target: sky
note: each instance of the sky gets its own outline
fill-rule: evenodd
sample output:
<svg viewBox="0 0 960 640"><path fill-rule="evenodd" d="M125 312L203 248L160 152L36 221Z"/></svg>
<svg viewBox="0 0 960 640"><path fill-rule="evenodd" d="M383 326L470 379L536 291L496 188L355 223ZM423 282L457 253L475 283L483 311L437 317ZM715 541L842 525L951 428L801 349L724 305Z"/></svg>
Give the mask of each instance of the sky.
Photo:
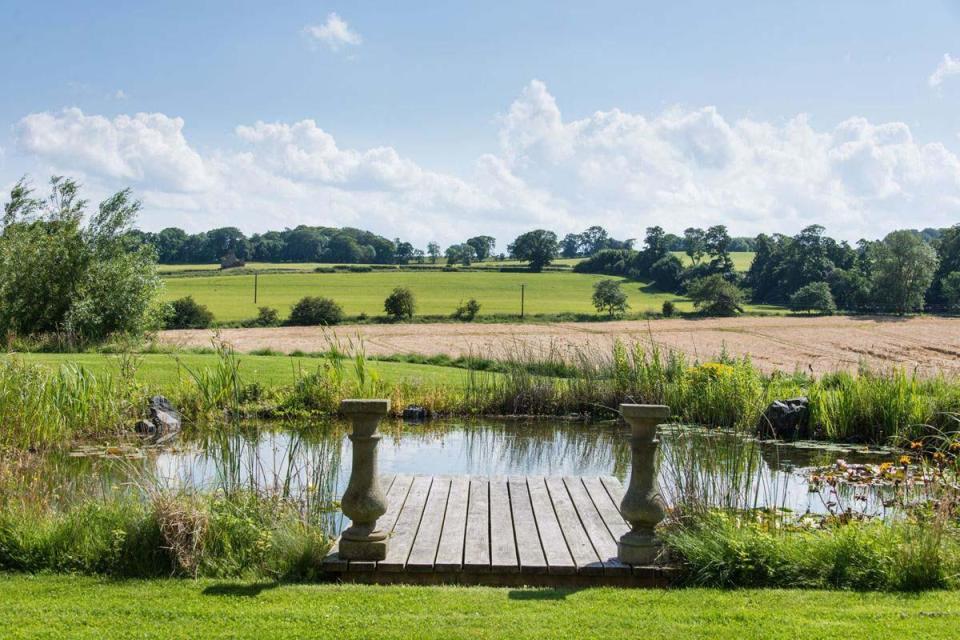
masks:
<svg viewBox="0 0 960 640"><path fill-rule="evenodd" d="M653 224L679 234L687 227L725 224L733 235L797 231L815 222L840 239L877 238L896 228L944 227L960 222L960 2L563 2L217 2L0 2L0 186L6 191L24 174L41 190L50 175L73 175L93 202L128 186L144 204L139 227L155 231L174 225L192 232L232 225L250 233L301 225L356 226L424 246L431 240L450 244L480 233L495 236L501 249L523 230L549 228L561 235L600 223L618 238L639 237Z"/></svg>

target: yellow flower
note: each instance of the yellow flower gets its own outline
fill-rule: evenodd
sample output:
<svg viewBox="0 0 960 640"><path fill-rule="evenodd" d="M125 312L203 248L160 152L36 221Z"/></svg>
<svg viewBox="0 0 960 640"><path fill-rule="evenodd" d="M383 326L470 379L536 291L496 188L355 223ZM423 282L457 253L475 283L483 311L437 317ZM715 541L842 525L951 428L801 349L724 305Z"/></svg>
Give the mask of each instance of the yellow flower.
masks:
<svg viewBox="0 0 960 640"><path fill-rule="evenodd" d="M901 455L899 459L899 463L902 465L906 465L910 464L911 460L910 456L905 455Z"/></svg>

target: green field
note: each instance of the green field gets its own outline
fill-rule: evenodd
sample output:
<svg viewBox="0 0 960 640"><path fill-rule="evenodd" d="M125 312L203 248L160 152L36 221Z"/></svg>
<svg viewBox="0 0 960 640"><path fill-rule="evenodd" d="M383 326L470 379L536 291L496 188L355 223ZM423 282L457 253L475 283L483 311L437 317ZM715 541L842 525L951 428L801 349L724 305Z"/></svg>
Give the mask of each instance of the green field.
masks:
<svg viewBox="0 0 960 640"><path fill-rule="evenodd" d="M406 271L360 273L269 273L259 275L258 301L254 303L254 275L215 275L207 277L166 278L164 296L169 301L189 295L210 308L219 322L233 322L255 317L259 306L273 307L286 317L295 301L307 295L330 297L341 305L348 317L364 313L371 316L383 315L383 301L396 286L409 287L417 297L417 315L450 315L461 301L474 297L482 304L481 314L520 314L521 285L525 285L525 311L526 315L577 313L596 314L591 302L594 283L609 276L555 272L533 273ZM621 279L628 296L632 312L660 312L664 300L673 300L681 311L692 311L692 304L675 294L644 292L642 284Z"/></svg>
<svg viewBox="0 0 960 640"><path fill-rule="evenodd" d="M0 575L0 634L5 638L298 638L329 638L337 640L360 638L554 638L643 639L710 638L732 639L881 638L955 638L960 621L960 593L936 592L909 595L823 591L744 590L725 591L702 589L650 590L586 589L579 590L335 585L288 585L202 580L121 581L81 577Z"/></svg>
<svg viewBox="0 0 960 640"><path fill-rule="evenodd" d="M311 372L324 363L321 358L278 355L246 355L240 355L240 376L246 383L257 382L265 386L291 385L298 375ZM218 357L214 354L179 353L175 355L169 354L138 354L137 381L153 388L163 388L189 376L187 369L195 371L216 366ZM403 381L463 385L468 373L463 369L452 367L377 361L369 363L369 368L377 373L383 381L391 384ZM75 363L88 368L95 372L108 371L118 373L120 364L119 357L95 353L24 353L17 356L28 362L54 367L66 363ZM346 373L353 377L352 362L346 361L345 366Z"/></svg>
<svg viewBox="0 0 960 640"><path fill-rule="evenodd" d="M735 271L741 272L745 272L749 269L756 252L730 252L730 256L734 265ZM692 262L688 256L684 252L676 251L672 253L681 259L682 263L686 266L690 266Z"/></svg>

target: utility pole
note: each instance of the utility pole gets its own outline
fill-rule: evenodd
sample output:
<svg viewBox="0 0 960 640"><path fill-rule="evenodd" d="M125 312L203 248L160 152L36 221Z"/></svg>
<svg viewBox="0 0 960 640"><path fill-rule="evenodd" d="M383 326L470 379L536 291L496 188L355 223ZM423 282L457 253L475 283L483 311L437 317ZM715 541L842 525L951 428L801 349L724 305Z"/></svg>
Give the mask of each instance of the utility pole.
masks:
<svg viewBox="0 0 960 640"><path fill-rule="evenodd" d="M521 309L520 318L523 319L524 317L525 295L525 284L521 284Z"/></svg>
<svg viewBox="0 0 960 640"><path fill-rule="evenodd" d="M258 300L258 273L256 270L254 273L254 304L256 304Z"/></svg>

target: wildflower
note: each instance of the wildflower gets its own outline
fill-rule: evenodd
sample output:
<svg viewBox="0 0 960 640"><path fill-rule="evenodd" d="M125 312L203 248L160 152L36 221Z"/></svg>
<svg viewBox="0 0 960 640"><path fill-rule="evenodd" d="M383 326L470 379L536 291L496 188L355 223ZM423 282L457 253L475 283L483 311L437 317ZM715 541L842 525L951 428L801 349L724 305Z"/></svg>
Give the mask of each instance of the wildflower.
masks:
<svg viewBox="0 0 960 640"><path fill-rule="evenodd" d="M922 445L923 446L921 441L915 441L911 442L910 447L913 450L918 450L922 449Z"/></svg>
<svg viewBox="0 0 960 640"><path fill-rule="evenodd" d="M905 466L911 463L911 459L909 456L905 455L901 455L899 459L899 463Z"/></svg>

